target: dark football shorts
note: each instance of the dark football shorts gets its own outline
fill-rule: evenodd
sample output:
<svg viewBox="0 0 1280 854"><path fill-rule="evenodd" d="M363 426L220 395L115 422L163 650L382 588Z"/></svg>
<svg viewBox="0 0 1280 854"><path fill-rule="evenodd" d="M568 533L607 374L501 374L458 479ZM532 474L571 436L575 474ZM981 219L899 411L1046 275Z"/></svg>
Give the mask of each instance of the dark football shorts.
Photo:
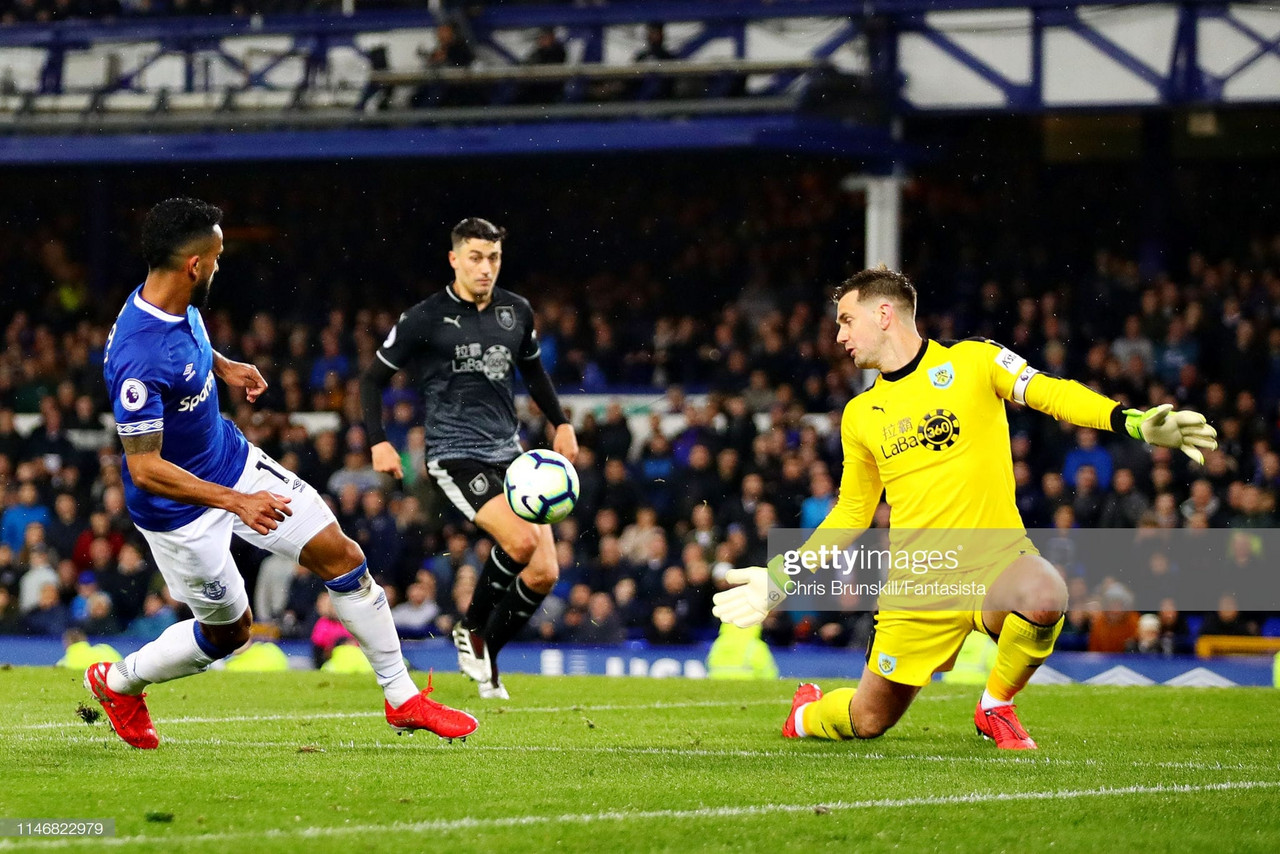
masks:
<svg viewBox="0 0 1280 854"><path fill-rule="evenodd" d="M493 463L469 459L443 459L428 461L427 471L454 505L469 520L474 521L477 512L492 498L503 496L506 471L511 461Z"/></svg>

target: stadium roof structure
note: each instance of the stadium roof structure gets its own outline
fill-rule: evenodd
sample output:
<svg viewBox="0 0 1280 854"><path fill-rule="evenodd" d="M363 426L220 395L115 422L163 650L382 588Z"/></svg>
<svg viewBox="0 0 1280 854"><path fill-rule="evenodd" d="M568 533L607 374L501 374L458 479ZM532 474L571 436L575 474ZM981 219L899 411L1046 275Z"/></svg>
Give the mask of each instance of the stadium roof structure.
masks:
<svg viewBox="0 0 1280 854"><path fill-rule="evenodd" d="M907 153L895 139L892 118L916 113L1035 112L1104 108L1141 109L1280 101L1280 9L1254 3L1072 3L1014 0L659 0L592 6L499 6L452 19L478 56L470 67L431 67L424 60L441 19L429 10L244 18L171 18L22 25L0 29L0 163L96 163L729 149L759 149L830 154L860 161L868 171L888 172ZM523 61L541 28L553 27L568 53L564 64L530 65ZM663 21L672 60L637 62L646 22Z"/></svg>

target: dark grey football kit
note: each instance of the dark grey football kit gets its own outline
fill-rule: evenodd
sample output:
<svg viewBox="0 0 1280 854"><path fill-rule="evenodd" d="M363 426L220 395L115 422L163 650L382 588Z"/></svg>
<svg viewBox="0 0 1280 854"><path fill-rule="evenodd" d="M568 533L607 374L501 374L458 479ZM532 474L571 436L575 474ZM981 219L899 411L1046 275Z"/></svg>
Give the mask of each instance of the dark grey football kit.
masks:
<svg viewBox="0 0 1280 854"><path fill-rule="evenodd" d="M381 420L381 388L397 370L406 370L416 384L423 401L428 470L452 503L469 519L493 497L502 494L506 468L520 452L512 368L518 365L531 395L555 425L566 421L541 361L532 308L525 298L501 288L494 288L491 302L480 312L474 303L462 300L449 285L403 313L376 354L385 369L385 378L372 389L377 399L363 402L367 421L372 410L378 412L377 424L368 424L370 445L386 440Z"/></svg>
<svg viewBox="0 0 1280 854"><path fill-rule="evenodd" d="M542 361L531 307L525 298L497 287L484 310L458 296L451 285L404 312L377 352L377 359L361 377L361 400L371 447L386 440L382 417L381 391L397 370L405 369L417 385L423 400L428 472L468 521L495 496L502 495L506 469L521 451L513 391L513 367L518 367L530 394L552 424L558 427L567 421ZM481 683L481 697L507 698L496 664L498 651L526 625L547 594L531 589L519 575L526 567L495 543L480 574L467 612L452 632L462 671Z"/></svg>

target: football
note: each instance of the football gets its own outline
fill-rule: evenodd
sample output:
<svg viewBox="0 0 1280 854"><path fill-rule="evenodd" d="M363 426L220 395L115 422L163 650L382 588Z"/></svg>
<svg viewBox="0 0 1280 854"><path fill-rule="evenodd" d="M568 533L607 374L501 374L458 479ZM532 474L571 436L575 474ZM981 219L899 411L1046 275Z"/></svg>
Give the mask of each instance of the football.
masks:
<svg viewBox="0 0 1280 854"><path fill-rule="evenodd" d="M532 450L521 455L509 466L505 479L505 493L512 510L523 519L540 524L560 522L571 513L578 498L579 482L577 473L572 463L562 455L550 450Z"/></svg>

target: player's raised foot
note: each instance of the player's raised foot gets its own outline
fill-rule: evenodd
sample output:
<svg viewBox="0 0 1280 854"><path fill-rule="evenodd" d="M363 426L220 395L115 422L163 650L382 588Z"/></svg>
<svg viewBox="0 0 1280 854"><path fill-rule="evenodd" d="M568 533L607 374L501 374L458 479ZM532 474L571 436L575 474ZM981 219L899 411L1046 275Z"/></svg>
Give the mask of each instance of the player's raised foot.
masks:
<svg viewBox="0 0 1280 854"><path fill-rule="evenodd" d="M398 734L411 734L418 730L426 730L450 741L456 738L464 739L477 729L478 721L470 714L449 707L427 698L433 690L430 673L427 687L402 705L393 709L389 702L384 702L387 721Z"/></svg>
<svg viewBox="0 0 1280 854"><path fill-rule="evenodd" d="M1037 745L1022 726L1016 714L1016 708L1013 704L999 706L989 709L983 709L980 702L975 711L975 725L978 733L984 737L995 741L997 748L1012 750L1031 750L1038 749Z"/></svg>
<svg viewBox="0 0 1280 854"><path fill-rule="evenodd" d="M465 628L460 623L454 627L452 634L453 641L458 654L459 670L474 681L483 684L491 678L492 664L486 643L480 634Z"/></svg>
<svg viewBox="0 0 1280 854"><path fill-rule="evenodd" d="M782 735L787 738L796 738L800 737L796 727L796 718L799 711L804 705L822 699L823 693L819 686L813 683L801 683L794 694L791 709L782 728Z"/></svg>
<svg viewBox="0 0 1280 854"><path fill-rule="evenodd" d="M107 675L112 665L106 661L89 666L84 675L85 687L103 707L112 728L120 738L133 747L140 749L154 749L158 747L159 739L149 714L145 701L146 694L132 695L122 694L110 689L107 683Z"/></svg>

